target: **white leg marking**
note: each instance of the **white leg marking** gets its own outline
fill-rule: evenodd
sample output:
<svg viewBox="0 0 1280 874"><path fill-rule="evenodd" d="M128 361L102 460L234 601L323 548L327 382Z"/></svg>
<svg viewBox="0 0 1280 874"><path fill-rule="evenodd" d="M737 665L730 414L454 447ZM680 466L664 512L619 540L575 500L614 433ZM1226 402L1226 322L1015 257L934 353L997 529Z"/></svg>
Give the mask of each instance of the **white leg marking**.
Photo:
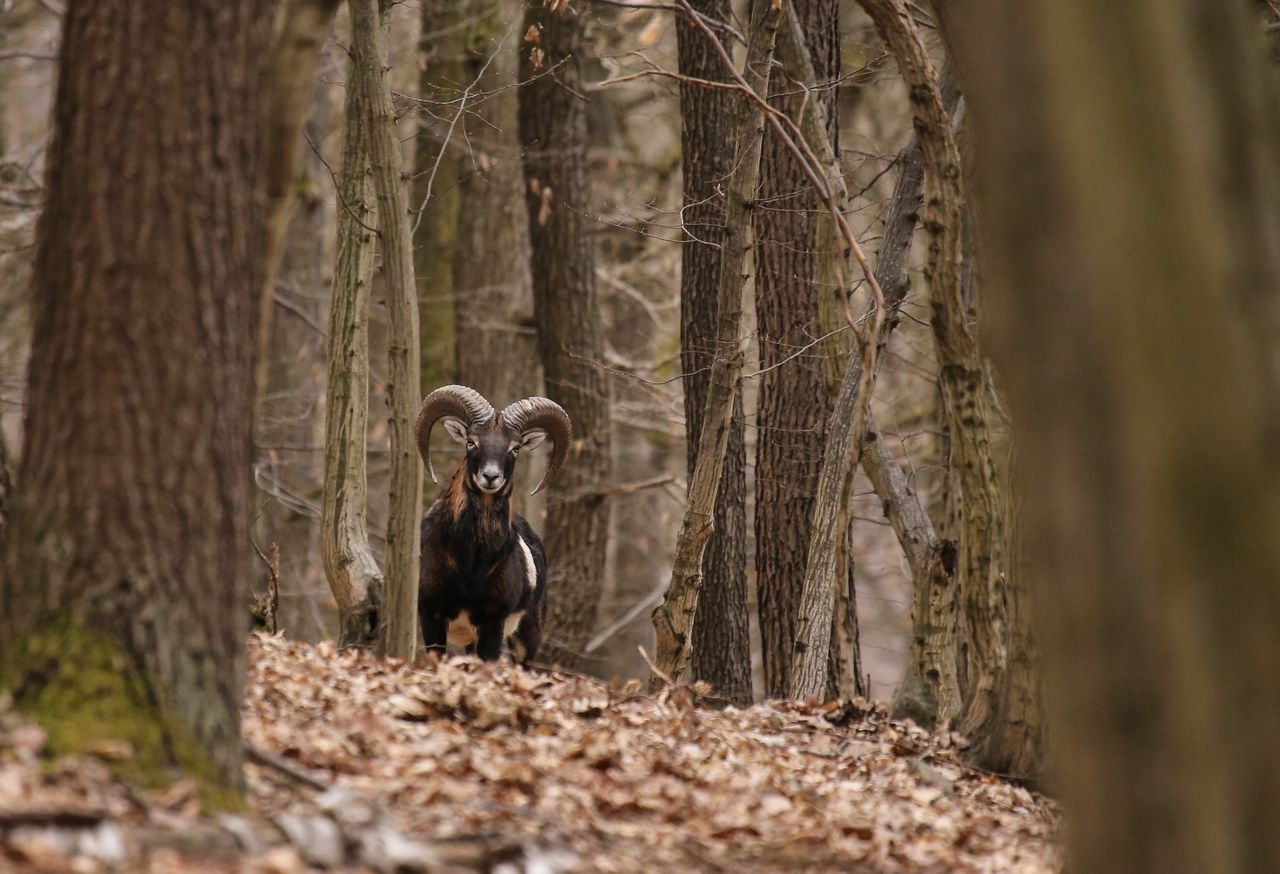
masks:
<svg viewBox="0 0 1280 874"><path fill-rule="evenodd" d="M464 647L478 641L478 633L471 621L469 611L463 610L458 617L450 622L447 629L447 642L453 645Z"/></svg>
<svg viewBox="0 0 1280 874"><path fill-rule="evenodd" d="M524 611L519 611L509 615L504 621L504 639L511 637L515 632L520 622L524 615Z"/></svg>
<svg viewBox="0 0 1280 874"><path fill-rule="evenodd" d="M523 553L526 569L526 577L528 586L532 589L535 589L537 584L537 572L533 557L530 548L518 534L517 541Z"/></svg>

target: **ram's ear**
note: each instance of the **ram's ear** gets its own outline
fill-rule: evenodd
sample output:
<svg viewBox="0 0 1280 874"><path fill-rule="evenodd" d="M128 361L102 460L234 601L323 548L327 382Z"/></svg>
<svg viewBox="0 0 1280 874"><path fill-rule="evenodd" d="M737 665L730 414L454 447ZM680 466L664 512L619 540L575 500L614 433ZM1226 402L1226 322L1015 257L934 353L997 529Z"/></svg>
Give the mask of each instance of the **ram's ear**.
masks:
<svg viewBox="0 0 1280 874"><path fill-rule="evenodd" d="M466 444L469 436L467 426L461 419L454 417L445 417L442 421L447 432L451 439L460 444Z"/></svg>
<svg viewBox="0 0 1280 874"><path fill-rule="evenodd" d="M521 439L521 447L522 451L530 451L537 448L547 438L548 434L545 430L539 429L532 429L524 433Z"/></svg>

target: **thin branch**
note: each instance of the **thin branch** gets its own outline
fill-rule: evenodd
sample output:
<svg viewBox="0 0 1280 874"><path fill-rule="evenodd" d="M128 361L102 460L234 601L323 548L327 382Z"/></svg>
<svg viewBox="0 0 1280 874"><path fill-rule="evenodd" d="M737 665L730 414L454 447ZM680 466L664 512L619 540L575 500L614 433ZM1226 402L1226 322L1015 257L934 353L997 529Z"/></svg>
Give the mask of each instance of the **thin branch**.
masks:
<svg viewBox="0 0 1280 874"><path fill-rule="evenodd" d="M627 2L629 0L594 0L594 2L617 7L639 10L670 11L685 11L679 5L663 3ZM700 12L694 13L709 26L721 30L730 36L740 45L746 45L747 41L743 34L737 29L729 24Z"/></svg>
<svg viewBox="0 0 1280 874"><path fill-rule="evenodd" d="M283 758L245 741L243 745L247 759L256 764L270 768L299 783L321 792L326 792L333 788L332 784L315 777Z"/></svg>
<svg viewBox="0 0 1280 874"><path fill-rule="evenodd" d="M454 114L442 140L426 184L426 189L421 203L416 212L415 220L410 232L412 237L416 237L418 229L425 213L425 209L431 198L435 178L443 157L458 123L466 110L467 103L472 95L472 90L481 80L494 60L502 50L515 25L514 19L497 46L488 56L472 82L467 85L459 101L458 109Z"/></svg>
<svg viewBox="0 0 1280 874"><path fill-rule="evenodd" d="M640 616L649 608L660 600L666 588L666 581L661 581L645 598L637 602L617 619L599 632L587 643L584 649L588 654L593 652L618 632Z"/></svg>
<svg viewBox="0 0 1280 874"><path fill-rule="evenodd" d="M59 56L55 53L50 53L36 52L21 50L10 50L8 51L0 51L0 61L21 59L45 61L56 61Z"/></svg>

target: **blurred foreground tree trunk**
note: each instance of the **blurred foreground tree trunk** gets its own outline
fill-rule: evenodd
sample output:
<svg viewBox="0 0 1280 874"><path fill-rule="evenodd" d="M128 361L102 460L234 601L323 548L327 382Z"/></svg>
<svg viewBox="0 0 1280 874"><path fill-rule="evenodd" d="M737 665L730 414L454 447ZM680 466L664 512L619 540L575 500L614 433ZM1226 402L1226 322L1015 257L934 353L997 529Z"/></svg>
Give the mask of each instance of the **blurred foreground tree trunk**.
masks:
<svg viewBox="0 0 1280 874"><path fill-rule="evenodd" d="M582 85L583 16L590 5L547 4L540 0L527 0L521 36L518 123L523 150L524 192L531 246L534 307L547 395L563 406L573 421L573 442L566 465L549 488L545 534L550 595L546 648L549 659L570 666L581 666L586 639L594 629L600 597L605 587L610 506L602 492L611 477L609 401L609 382L597 363L604 357L592 246L586 147L586 108Z"/></svg>
<svg viewBox="0 0 1280 874"><path fill-rule="evenodd" d="M0 580L0 685L47 730L52 752L76 752L106 737L130 742L134 756L119 766L143 781L160 781L175 767L201 781L207 801L229 802L243 785L239 711L247 621L246 553L253 506L250 480L257 330L265 270L266 108L271 100L271 8L245 0L223 1L215 13L186 3L72 0L65 14L45 208L40 222L33 294L34 327L24 447Z"/></svg>
<svg viewBox="0 0 1280 874"><path fill-rule="evenodd" d="M1273 237L1247 247L1259 220L1273 228L1279 202L1259 198L1280 165L1273 101L1261 86L1264 38L1244 27L1242 8L1194 2L1026 4L950 0L946 5L974 117L990 307L1021 437L1027 562L1045 638L1057 782L1070 817L1071 866L1078 871L1265 872L1280 870L1280 760L1257 745L1280 734L1280 538L1280 465L1276 463L1278 399L1268 366L1273 354L1254 303L1280 295Z"/></svg>
<svg viewBox="0 0 1280 874"><path fill-rule="evenodd" d="M683 223L685 240L681 248L681 369L683 373L688 475L693 478L706 398L714 352L722 242L725 238L723 188L733 168L732 138L737 96L726 90L683 81L680 87L682 130ZM746 569L745 456L740 386L735 398L725 464L715 507L714 531L705 549L703 586L693 627L692 679L710 682L717 697L736 703L750 703L752 692ZM730 81L730 74L708 35L683 14L676 14L680 74L710 81ZM712 19L727 22L732 19L729 0L693 0L692 8Z"/></svg>
<svg viewBox="0 0 1280 874"><path fill-rule="evenodd" d="M4 541L5 523L7 518L12 487L12 463L9 456L7 445L3 432L0 430L0 550L3 549Z"/></svg>

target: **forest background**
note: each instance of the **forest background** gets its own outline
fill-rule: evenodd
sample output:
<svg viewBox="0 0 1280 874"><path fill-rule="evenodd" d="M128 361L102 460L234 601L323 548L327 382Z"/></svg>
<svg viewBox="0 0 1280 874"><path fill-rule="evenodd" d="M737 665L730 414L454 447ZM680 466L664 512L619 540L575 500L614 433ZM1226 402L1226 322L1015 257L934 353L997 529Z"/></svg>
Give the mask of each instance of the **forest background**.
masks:
<svg viewBox="0 0 1280 874"><path fill-rule="evenodd" d="M1208 714L1248 710L1261 728L1275 727L1280 708L1251 684L1274 669L1275 549L1274 446L1276 214L1274 69L1240 5L1225 12L1190 2L1145 18L1139 2L1111 21L1097 3L1076 12L943 3L928 11L896 0L839 3L639 6L624 2L422 7L355 1L335 40L323 39L334 3L286 3L275 69L263 64L270 28L244 28L243 7L210 19L196 64L159 67L153 95L97 28L122 22L45 1L6 7L3 89L5 313L4 486L11 443L21 462L0 583L17 671L44 684L42 635L74 645L75 631L50 623L59 598L135 629L129 645L234 785L239 781L237 585L219 591L207 630L189 599L157 604L167 585L246 576L254 550L232 553L202 523L257 551L285 601L272 618L297 634L413 654L411 610L421 475L408 430L423 385L466 382L501 402L542 391L562 401L578 424L570 463L543 505L528 504L552 556L549 660L598 674L707 681L714 702L881 694L922 724L955 724L973 763L1011 777L1035 777L1044 761L1044 711L1057 708L1063 760L1093 748L1099 789L1059 773L1074 790L1112 803L1076 807L1083 835L1138 785L1122 776L1196 750L1170 799L1191 824L1188 853L1274 859L1274 848L1256 828L1275 799L1273 769L1214 759L1236 734ZM117 271L109 239L121 227L168 231L231 204L244 215ZM210 488L168 492L175 510L160 538L98 508L139 497L146 507L188 476ZM85 442L97 376L148 399L142 409L106 406L105 444ZM166 282L194 291L170 331L137 294L167 271ZM234 472L248 461L234 436L252 415L257 509L248 521ZM268 279L260 317L213 287ZM139 368L132 351L207 358L211 368ZM127 586L94 601L96 561L123 563ZM57 39L63 40L56 137L44 129ZM206 122L243 146L247 161L227 175L224 139L200 140ZM172 64L173 15L140 29ZM165 186L130 185L137 155L149 155ZM92 459L128 440L154 441L155 454L116 452L117 468ZM269 83L275 114L235 113L228 95L261 102ZM1162 821L1140 796L1121 808L1142 828ZM159 411L170 409L189 446L164 443ZM1041 694L1037 627L1045 632L1051 701ZM95 59L131 90L105 91L92 74ZM188 76L208 86L195 102L172 102ZM121 225L102 223L103 193L115 191ZM235 45L246 76L230 75L219 45ZM296 60L324 44L316 83ZM1247 7L1272 35L1276 10L1266 2ZM36 342L28 350L23 307L33 304ZM101 656L72 645L68 664ZM10 420L25 409L25 446Z"/></svg>

